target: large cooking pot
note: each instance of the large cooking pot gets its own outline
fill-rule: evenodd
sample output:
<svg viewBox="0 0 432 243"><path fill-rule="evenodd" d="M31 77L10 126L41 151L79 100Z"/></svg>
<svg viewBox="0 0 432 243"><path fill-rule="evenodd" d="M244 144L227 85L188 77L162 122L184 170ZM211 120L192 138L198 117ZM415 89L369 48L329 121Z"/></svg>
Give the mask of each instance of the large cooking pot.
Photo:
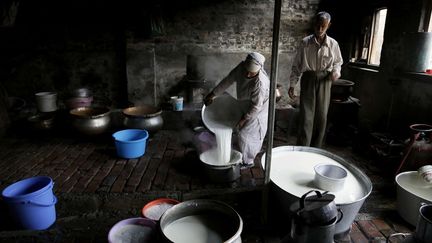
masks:
<svg viewBox="0 0 432 243"><path fill-rule="evenodd" d="M105 107L81 107L70 110L69 114L72 116L72 126L78 131L83 134L88 135L94 135L101 134L105 132L109 129L110 125L110 109Z"/></svg>
<svg viewBox="0 0 432 243"><path fill-rule="evenodd" d="M203 170L205 175L210 181L217 182L228 182L236 180L240 177L240 164L242 161L242 155L240 152L233 149L231 151L231 157L229 163L225 164L226 165L214 164L211 162L214 160L208 159L216 156L216 149L210 149L200 154L200 159Z"/></svg>
<svg viewBox="0 0 432 243"><path fill-rule="evenodd" d="M432 204L432 185L426 182L419 176L417 171L409 171L398 174L395 179L397 186L397 208L398 212L403 219L412 225L416 226L419 215L419 209L422 205L422 203Z"/></svg>
<svg viewBox="0 0 432 243"><path fill-rule="evenodd" d="M331 91L331 99L346 101L349 97L353 92L354 82L348 80L342 79L337 79L339 80L335 80L332 84Z"/></svg>
<svg viewBox="0 0 432 243"><path fill-rule="evenodd" d="M163 126L162 109L149 105L140 105L142 106L131 107L127 108L122 111L124 116L125 116L124 121L124 126L128 128L143 129L147 130L151 134L156 132L162 128Z"/></svg>
<svg viewBox="0 0 432 243"><path fill-rule="evenodd" d="M243 221L239 214L230 206L220 201L205 199L197 199L182 202L173 206L167 210L165 212L160 219L160 229L163 242L187 243L194 242L213 242L236 243L241 243L241 235L243 227Z"/></svg>
<svg viewBox="0 0 432 243"><path fill-rule="evenodd" d="M340 157L322 149L310 147L296 146L280 146L272 149L272 161L270 173L271 186L270 195L275 203L279 206L276 217L289 218L293 217L288 207L293 203L299 201L302 195L311 190L319 190L314 183L314 166L321 163L338 165L345 169L348 173L345 181L344 189L331 193L335 195L335 202L342 213L343 217L335 226L335 235L342 236L349 232L357 214L362 206L365 200L370 194L372 190L372 183L365 173L350 163ZM263 154L261 164L265 169L265 156Z"/></svg>

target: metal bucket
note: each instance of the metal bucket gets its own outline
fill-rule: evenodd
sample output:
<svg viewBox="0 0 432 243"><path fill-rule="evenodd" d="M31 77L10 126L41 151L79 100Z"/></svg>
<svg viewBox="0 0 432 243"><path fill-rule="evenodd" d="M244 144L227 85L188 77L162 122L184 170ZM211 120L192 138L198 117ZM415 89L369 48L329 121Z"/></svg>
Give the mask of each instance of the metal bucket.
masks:
<svg viewBox="0 0 432 243"><path fill-rule="evenodd" d="M241 235L243 227L243 221L239 214L230 206L220 201L203 199L196 199L182 202L168 209L162 216L159 223L162 238L161 242L191 243L189 242L213 242L236 243L241 243Z"/></svg>
<svg viewBox="0 0 432 243"><path fill-rule="evenodd" d="M57 110L57 93L53 92L40 92L35 94L36 101L38 110L41 112L52 112Z"/></svg>
<svg viewBox="0 0 432 243"><path fill-rule="evenodd" d="M422 205L422 203L432 204L432 195L430 192L431 188L429 184L422 180L417 171L409 171L398 174L395 178L395 181L397 185L397 209L399 214L402 218L413 226L416 226L419 215L419 209Z"/></svg>
<svg viewBox="0 0 432 243"><path fill-rule="evenodd" d="M226 165L214 165L209 163L209 161L206 161L206 157L205 155L214 151L213 149L204 152L200 155L200 159L204 172L206 176L210 181L217 182L228 182L236 180L240 177L240 164L242 161L242 155L240 152L233 149L231 151L231 157L230 162Z"/></svg>
<svg viewBox="0 0 432 243"><path fill-rule="evenodd" d="M415 237L419 242L430 243L432 243L432 204L425 204L420 207L419 212L419 216L416 228Z"/></svg>
<svg viewBox="0 0 432 243"><path fill-rule="evenodd" d="M297 221L297 219L293 219L292 222L291 231L290 235L293 242L300 243L314 243L318 242L323 243L333 243L334 241L335 226L339 219L335 216L328 224L324 225L320 225L314 226L302 223Z"/></svg>
<svg viewBox="0 0 432 243"><path fill-rule="evenodd" d="M372 190L372 183L365 173L353 165L347 162L342 158L322 149L298 146L283 146L272 149L272 165L270 173L271 185L270 195L275 203L279 206L277 213L280 217L284 217L293 218L288 205L298 201L305 192L312 190L319 190L314 184L314 173L313 166L322 162L335 164L343 167L347 170L348 174L345 185L351 186L355 182L358 186L354 189L358 190L355 195L350 192L351 188L346 187L340 191L332 192L336 197L335 200L336 204L343 214L343 219L335 224L335 235L343 235L349 232L357 214L362 206L365 200L370 194ZM299 154L305 153L313 156L312 160L308 161L310 169L306 172L288 176L288 172L293 173L294 169L300 165L295 163L300 161L295 157ZM282 180L289 180L290 184L295 185L302 190L295 191L291 188L286 186L287 184ZM265 154L262 157L262 165L265 169ZM282 167L277 169L277 163L281 163ZM354 198L351 200L340 200L343 198Z"/></svg>
<svg viewBox="0 0 432 243"><path fill-rule="evenodd" d="M404 34L403 39L404 45L404 49L402 57L402 70L410 72L425 72L427 68L431 68L428 65L430 60L432 56L432 32L409 32Z"/></svg>

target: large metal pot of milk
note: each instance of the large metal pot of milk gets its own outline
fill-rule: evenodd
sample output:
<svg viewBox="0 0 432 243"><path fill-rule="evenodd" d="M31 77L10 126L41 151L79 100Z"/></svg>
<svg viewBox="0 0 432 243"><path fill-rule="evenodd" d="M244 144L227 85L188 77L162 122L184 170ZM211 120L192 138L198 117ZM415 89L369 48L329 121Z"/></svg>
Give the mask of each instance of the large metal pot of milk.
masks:
<svg viewBox="0 0 432 243"><path fill-rule="evenodd" d="M210 181L215 182L228 182L233 181L237 179L241 176L240 171L240 164L242 161L242 155L239 151L232 149L231 152L231 157L229 163L223 164L214 164L212 157L216 157L215 153L217 153L216 149L210 149L200 154L199 158L202 163L201 164L205 175Z"/></svg>
<svg viewBox="0 0 432 243"><path fill-rule="evenodd" d="M318 164L333 164L344 168L348 173L344 186L341 190L329 192L335 195L335 202L337 206L343 213L343 218L335 226L335 236L341 236L350 232L351 225L365 200L370 194L372 190L372 183L365 173L355 166L347 162L342 158L322 149L309 147L297 146L280 146L272 149L272 153L270 175L270 195L277 209L277 213L284 220L293 216L288 206L293 203L299 201L302 195L311 190L319 190L323 193L325 192L317 187L314 182L314 167ZM265 154L261 162L264 169L265 167Z"/></svg>
<svg viewBox="0 0 432 243"><path fill-rule="evenodd" d="M241 235L243 227L243 221L239 214L230 206L220 201L205 199L198 199L185 201L175 205L167 210L162 216L160 220L161 241L165 242L186 243L218 242L231 243L241 243Z"/></svg>

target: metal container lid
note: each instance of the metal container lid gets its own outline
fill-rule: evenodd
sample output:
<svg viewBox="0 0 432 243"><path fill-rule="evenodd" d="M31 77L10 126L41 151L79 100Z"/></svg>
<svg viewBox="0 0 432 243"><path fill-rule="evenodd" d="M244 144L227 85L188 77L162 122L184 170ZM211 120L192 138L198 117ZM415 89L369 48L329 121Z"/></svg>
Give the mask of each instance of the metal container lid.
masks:
<svg viewBox="0 0 432 243"><path fill-rule="evenodd" d="M335 196L332 194L325 193L321 194L318 190L312 190L302 196L300 200L291 204L290 211L299 219L303 222L310 224L317 224L321 225L329 222L334 219L338 215L338 211L334 200ZM313 192L317 194L315 195L308 196Z"/></svg>
<svg viewBox="0 0 432 243"><path fill-rule="evenodd" d="M302 202L303 197L301 200L292 204L290 208L292 209L291 211L295 212L299 210L306 211L313 211L324 207L334 202L335 196L332 194L320 194L318 195L314 195L305 197L303 203Z"/></svg>

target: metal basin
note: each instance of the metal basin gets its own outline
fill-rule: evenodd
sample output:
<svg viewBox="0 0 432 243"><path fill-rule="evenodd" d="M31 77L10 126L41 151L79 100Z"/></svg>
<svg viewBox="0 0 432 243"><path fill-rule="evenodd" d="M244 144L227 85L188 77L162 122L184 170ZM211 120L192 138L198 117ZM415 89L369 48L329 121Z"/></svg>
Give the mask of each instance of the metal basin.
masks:
<svg viewBox="0 0 432 243"><path fill-rule="evenodd" d="M200 159L203 170L206 176L210 181L217 182L228 182L236 180L240 177L240 164L242 160L242 155L239 151L231 150L231 157L229 163L225 165L217 165L213 164L207 159L208 157L207 155L212 153L215 154L217 149L210 149L200 154Z"/></svg>
<svg viewBox="0 0 432 243"><path fill-rule="evenodd" d="M295 146L283 146L272 149L272 163L270 172L271 186L271 195L281 207L279 212L287 217L292 217L289 208L291 204L298 201L303 194L311 190L319 190L314 182L314 166L321 163L334 164L343 167L348 173L345 181L345 185L343 189L335 192L331 192L335 197L336 204L343 214L342 220L337 223L335 227L335 235L349 233L351 225L365 200L370 194L372 190L372 183L365 173L353 165L345 161L343 158L321 149L309 147ZM265 155L262 156L262 165L265 169Z"/></svg>
<svg viewBox="0 0 432 243"><path fill-rule="evenodd" d="M148 105L140 105L142 106L131 107L127 108L122 111L124 116L125 116L124 121L124 126L128 128L143 129L147 130L150 133L154 133L160 130L163 126L162 110L156 107Z"/></svg>
<svg viewBox="0 0 432 243"><path fill-rule="evenodd" d="M432 184L427 183L419 176L417 171L408 171L406 172L400 173L395 177L395 181L397 185L397 208L398 212L403 219L415 227L419 218L419 209L422 205L422 203L432 204Z"/></svg>
<svg viewBox="0 0 432 243"><path fill-rule="evenodd" d="M71 110L69 112L72 117L72 126L78 131L83 134L88 135L96 135L101 134L107 131L110 127L110 109L105 107L80 107Z"/></svg>

